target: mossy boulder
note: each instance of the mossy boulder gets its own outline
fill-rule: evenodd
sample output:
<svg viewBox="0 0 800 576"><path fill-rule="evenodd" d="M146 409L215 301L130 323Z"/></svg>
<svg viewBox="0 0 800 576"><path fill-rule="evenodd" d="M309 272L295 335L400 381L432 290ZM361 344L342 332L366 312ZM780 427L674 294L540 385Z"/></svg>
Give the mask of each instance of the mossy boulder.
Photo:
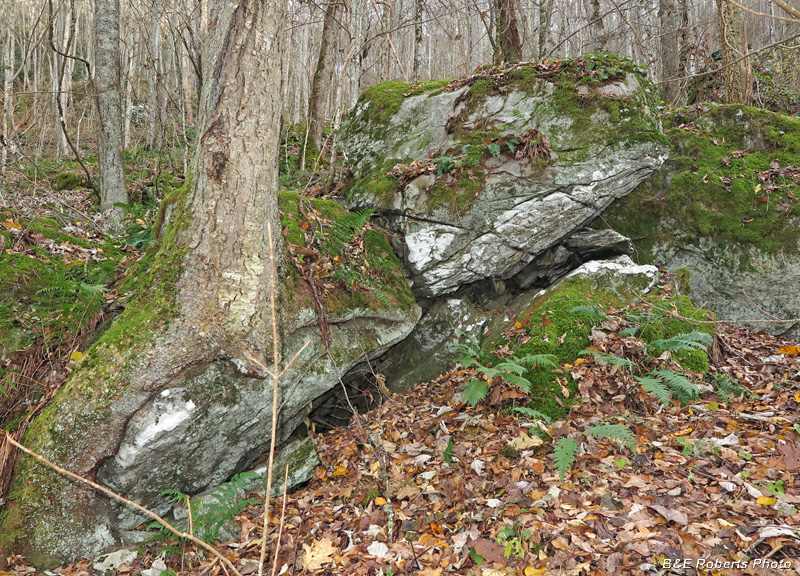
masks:
<svg viewBox="0 0 800 576"><path fill-rule="evenodd" d="M187 186L178 191L161 239L131 273L136 290L123 313L86 353L52 402L30 425L23 442L56 463L73 469L79 461L82 473L158 513L168 512L170 504L158 495L167 488L195 494L220 483L248 466L269 447L271 430L272 381L245 357L222 355L175 372L167 365L169 350L188 355L189 345L165 341L165 326L174 325L194 302L178 303L178 290L185 285L187 248L178 240L191 223ZM281 377L278 443L286 439L306 414L306 405L339 383L339 377L360 361L380 355L410 332L420 315L399 263L382 231L370 229L364 235L363 266L376 266L383 297L345 283L319 297L327 320L328 342L324 343L314 292L287 261L294 245L290 239L279 272L282 284L278 294L278 324L281 360L284 364L297 354L295 362ZM117 544L146 519L27 457L21 457L0 516L0 550L23 550L37 566L47 567L80 557L96 555ZM324 201L312 201L309 211L339 218L345 210ZM284 212L286 230L297 227L299 215ZM294 196L287 196L284 203L290 207ZM206 327L192 325L194 333ZM153 375L168 373L163 379Z"/></svg>
<svg viewBox="0 0 800 576"><path fill-rule="evenodd" d="M343 199L348 206L373 207L382 214L385 226L394 232L418 296L433 297L455 291L462 285L489 278L509 279L595 217L613 201L626 195L665 161L667 149L655 103L655 90L632 64L614 58L613 72L600 77L587 72L590 60L574 59L550 67L532 62L505 69L490 68L447 85L436 84L419 88L412 85L380 84L363 95L342 128L342 141L355 176ZM593 72L598 63L591 59Z"/></svg>
<svg viewBox="0 0 800 576"><path fill-rule="evenodd" d="M641 184L626 198L616 201L597 222L634 239L634 259L642 263L655 263L669 270L685 269L683 287L697 301L707 302L724 320L769 320L768 324L751 323L752 327L766 328L775 333L798 336L800 331L795 324L775 324L759 308L778 318L790 319L800 317L800 291L786 288L800 282L800 165L800 119L738 105L708 106L676 112L664 119L673 154L660 170Z"/></svg>

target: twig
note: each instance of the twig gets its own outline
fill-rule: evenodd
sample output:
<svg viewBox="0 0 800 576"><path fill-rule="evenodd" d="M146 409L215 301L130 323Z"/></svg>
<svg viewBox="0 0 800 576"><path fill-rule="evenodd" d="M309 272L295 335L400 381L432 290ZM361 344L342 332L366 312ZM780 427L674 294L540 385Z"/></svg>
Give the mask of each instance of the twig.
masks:
<svg viewBox="0 0 800 576"><path fill-rule="evenodd" d="M250 358L261 368L273 376L273 393L272 424L267 475L267 482L264 501L263 526L258 575L263 576L263 570L266 557L266 538L268 527L270 498L272 485L272 472L276 443L278 407L278 390L280 378L293 363L299 355L309 344L310 340L306 342L300 350L296 353L283 370L279 371L278 333L275 294L275 255L271 223L267 222L267 227L270 256L270 296L271 318L273 337L273 371L268 370L258 359Z"/></svg>
<svg viewBox="0 0 800 576"><path fill-rule="evenodd" d="M288 483L289 465L287 461L285 469L285 473L282 506L281 516L276 544L274 553L273 566L271 575L274 576L276 575L278 559L282 534L285 522L285 516L287 495Z"/></svg>
<svg viewBox="0 0 800 576"><path fill-rule="evenodd" d="M780 321L780 319L773 315L767 312L755 303L749 296L743 288L741 292L753 306L765 315L774 320Z"/></svg>
<svg viewBox="0 0 800 576"><path fill-rule="evenodd" d="M213 547L202 540L188 533L182 532L171 525L159 515L90 480L86 479L59 466L17 442L8 432L3 431L8 442L61 474L69 477L93 488L139 511L153 519L165 528L180 538L188 539L204 549L220 560L238 576L242 576L232 563Z"/></svg>

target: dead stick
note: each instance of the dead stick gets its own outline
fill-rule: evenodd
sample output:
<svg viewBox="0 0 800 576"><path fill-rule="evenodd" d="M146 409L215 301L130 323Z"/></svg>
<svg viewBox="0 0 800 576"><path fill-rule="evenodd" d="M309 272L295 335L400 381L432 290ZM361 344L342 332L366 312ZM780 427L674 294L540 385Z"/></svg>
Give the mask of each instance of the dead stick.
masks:
<svg viewBox="0 0 800 576"><path fill-rule="evenodd" d="M44 458L44 457L22 445L12 438L10 434L4 431L7 441L19 449L60 473L73 479L90 486L95 489L135 509L152 518L157 522L180 538L186 538L209 552L214 556L222 561L226 565L238 576L242 576L232 563L214 548L205 542L190 534L178 530L161 517L140 505L133 502L94 482L69 471Z"/></svg>
<svg viewBox="0 0 800 576"><path fill-rule="evenodd" d="M285 469L285 474L283 494L281 517L279 525L279 529L274 555L273 566L271 576L275 576L276 575L278 559L282 534L285 523L285 517L288 482L289 465L287 461Z"/></svg>

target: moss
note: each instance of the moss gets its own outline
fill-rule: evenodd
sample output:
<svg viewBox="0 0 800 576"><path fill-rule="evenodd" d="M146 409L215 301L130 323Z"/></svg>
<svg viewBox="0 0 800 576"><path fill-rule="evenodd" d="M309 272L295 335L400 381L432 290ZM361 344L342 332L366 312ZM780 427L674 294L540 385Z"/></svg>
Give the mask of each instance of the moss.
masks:
<svg viewBox="0 0 800 576"><path fill-rule="evenodd" d="M658 339L668 339L683 334L698 330L714 337L716 333L716 325L712 323L694 323L690 320L697 320L705 322L715 319L713 313L708 310L695 308L687 295L679 295L666 301L654 297L650 298L650 303L657 307L637 332L637 336L649 344ZM708 354L702 350L693 351L680 351L674 354L674 358L682 367L693 372L707 372L709 368ZM676 312L679 317L669 316L672 311Z"/></svg>
<svg viewBox="0 0 800 576"><path fill-rule="evenodd" d="M55 175L52 182L54 190L58 191L73 190L85 187L86 183L84 178L72 172L62 172Z"/></svg>
<svg viewBox="0 0 800 576"><path fill-rule="evenodd" d="M674 271L678 284L677 286L680 293L686 295L690 294L691 290L690 286L691 272L688 268L680 268Z"/></svg>
<svg viewBox="0 0 800 576"><path fill-rule="evenodd" d="M579 357L579 353L588 347L592 324L592 318L584 312L573 312L573 308L591 301L605 308L622 305L626 300L616 289L602 287L591 280L579 277L571 277L562 282L552 293L537 298L520 316L528 327L529 342L512 347L516 356L521 357L532 354L554 354L559 364L572 363ZM577 383L573 380L568 371L537 368L527 376L532 385L530 395L533 400L530 406L556 419L564 417L577 392ZM563 395L562 388L557 379L564 383L569 391L569 398Z"/></svg>
<svg viewBox="0 0 800 576"><path fill-rule="evenodd" d="M158 246L158 251L148 269L139 271L140 287L123 313L89 350L81 362L80 369L75 371L52 401L32 423L24 437L25 445L59 464L75 461L78 452L98 443L98 434L103 434L103 424L113 420L114 403L130 383L131 359L139 356L178 312L175 298L186 252L179 239L191 221L187 198L191 184L187 183L175 208L172 222ZM93 512L82 508L82 503L63 500L62 492L71 489L71 481L29 458L21 458L8 495L10 514L1 522L0 533L6 533L8 547L24 543L29 537L34 546L54 550L75 536L68 521ZM15 517L25 522L25 538L8 537L14 530ZM60 512L53 515L50 504L57 499L60 503ZM40 563L49 562L45 557Z"/></svg>
<svg viewBox="0 0 800 576"><path fill-rule="evenodd" d="M369 104L369 119L374 122L386 123L400 108L405 98L439 91L450 83L451 79L445 79L414 84L396 81L389 81L372 86L363 92L360 100Z"/></svg>
<svg viewBox="0 0 800 576"><path fill-rule="evenodd" d="M712 107L701 113L679 112L666 120L673 157L658 173L642 184L626 198L616 202L602 217L611 227L634 240L638 262L652 262L654 245L672 240L677 234L685 244L697 243L701 238L714 239L724 251L722 243L749 246L768 253L797 253L800 228L789 224L796 204L788 195L800 193L800 187L788 179L778 178L777 187L767 193L757 173L769 170L771 162L783 167L800 166L800 119L784 117L774 113L738 105ZM732 262L730 267L746 266L746 262ZM690 121L698 128L692 131ZM633 212L638 218L629 218Z"/></svg>

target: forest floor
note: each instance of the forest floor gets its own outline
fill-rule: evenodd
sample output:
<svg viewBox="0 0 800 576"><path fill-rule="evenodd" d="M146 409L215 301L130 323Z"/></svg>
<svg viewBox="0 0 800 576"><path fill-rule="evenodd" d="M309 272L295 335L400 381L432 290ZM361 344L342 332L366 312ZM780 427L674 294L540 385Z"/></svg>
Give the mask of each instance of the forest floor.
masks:
<svg viewBox="0 0 800 576"><path fill-rule="evenodd" d="M350 425L315 437L322 463L307 486L287 496L276 573L334 575L576 575L636 574L791 575L800 573L800 428L797 417L800 404L800 349L771 335L720 325L715 369L727 372L748 390L737 397L707 393L693 405L664 408L628 385L624 371L588 361L569 368L584 394L572 407L568 418L547 427L548 433L535 433L536 423L503 410L520 392L502 383L494 386L485 402L473 408L461 399L461 389L474 370L457 370L385 400L380 408L354 418ZM637 438L635 453L615 442L584 436L579 457L563 481L554 469L547 437L584 429L604 417L626 422ZM165 544L149 544L137 558L117 569L116 574L225 574L225 568L190 545L172 547L165 565L156 561ZM238 517L240 540L217 546L245 576L258 573L261 505L253 505ZM593 346L612 351L621 343L615 333L598 331ZM93 573L91 561L85 560L52 572L73 576ZM268 535L271 548L279 534L280 501ZM32 573L20 557L12 562L16 574Z"/></svg>

